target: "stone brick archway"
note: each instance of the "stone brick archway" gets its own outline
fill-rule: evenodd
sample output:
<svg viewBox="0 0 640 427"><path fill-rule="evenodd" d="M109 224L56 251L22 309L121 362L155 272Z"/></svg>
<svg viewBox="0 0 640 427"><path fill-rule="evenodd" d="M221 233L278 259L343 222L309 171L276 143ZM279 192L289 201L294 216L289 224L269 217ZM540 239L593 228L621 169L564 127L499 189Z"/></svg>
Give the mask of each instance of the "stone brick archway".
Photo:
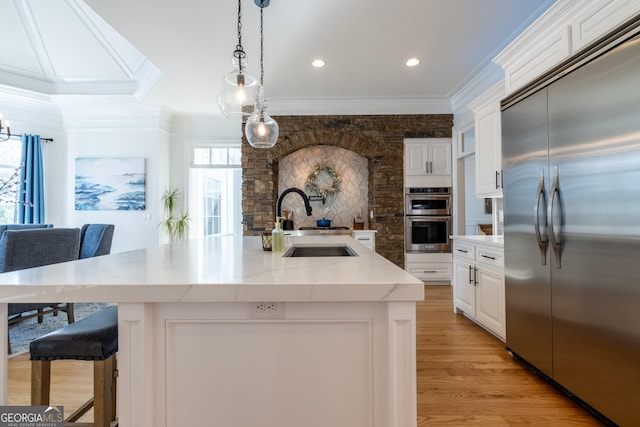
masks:
<svg viewBox="0 0 640 427"><path fill-rule="evenodd" d="M373 218L369 218L370 227L378 231L376 239L377 251L382 255L399 266L404 267L404 237L403 138L436 138L451 137L453 118L450 114L440 115L392 115L370 116L282 116L274 117L280 126L280 135L277 145L270 150L254 149L243 139L242 152L242 206L245 235L256 235L273 227L277 195L278 161L298 149L320 145L333 145L353 151L367 158L369 169L369 212L373 212Z"/></svg>

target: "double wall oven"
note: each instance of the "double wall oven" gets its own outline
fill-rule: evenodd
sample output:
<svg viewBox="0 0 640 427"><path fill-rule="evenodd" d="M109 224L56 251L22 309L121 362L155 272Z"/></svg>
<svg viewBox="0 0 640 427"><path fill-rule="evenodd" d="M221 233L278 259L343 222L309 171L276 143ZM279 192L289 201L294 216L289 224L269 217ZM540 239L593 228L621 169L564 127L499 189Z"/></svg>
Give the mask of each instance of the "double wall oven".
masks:
<svg viewBox="0 0 640 427"><path fill-rule="evenodd" d="M450 237L452 229L452 219L451 214L452 196L450 187L428 187L426 188L406 188L405 201L405 252L410 253L451 253Z"/></svg>

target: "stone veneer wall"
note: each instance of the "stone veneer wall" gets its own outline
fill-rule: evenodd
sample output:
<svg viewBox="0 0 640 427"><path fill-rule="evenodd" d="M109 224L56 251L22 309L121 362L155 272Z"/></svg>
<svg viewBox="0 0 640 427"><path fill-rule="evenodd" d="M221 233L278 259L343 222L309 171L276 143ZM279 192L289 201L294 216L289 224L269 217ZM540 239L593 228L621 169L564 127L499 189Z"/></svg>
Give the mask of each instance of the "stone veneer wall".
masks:
<svg viewBox="0 0 640 427"><path fill-rule="evenodd" d="M256 149L250 146L243 137L242 152L242 208L245 235L257 235L273 228L278 180L278 160L301 148L319 145L331 145L354 151L368 159L369 169L369 183L368 212L373 210L374 218L369 220L369 228L376 230L376 251L395 264L404 269L404 200L403 177L403 139L408 138L448 138L452 136L453 115L449 114L423 115L277 116L273 116L279 125L280 133L277 145L271 149Z"/></svg>

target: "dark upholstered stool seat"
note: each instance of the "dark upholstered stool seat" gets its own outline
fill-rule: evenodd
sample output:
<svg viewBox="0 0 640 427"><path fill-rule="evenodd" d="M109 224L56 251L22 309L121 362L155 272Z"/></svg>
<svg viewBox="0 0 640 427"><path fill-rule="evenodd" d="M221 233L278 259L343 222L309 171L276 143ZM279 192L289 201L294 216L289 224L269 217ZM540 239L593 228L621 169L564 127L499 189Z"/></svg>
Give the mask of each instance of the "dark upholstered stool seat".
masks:
<svg viewBox="0 0 640 427"><path fill-rule="evenodd" d="M31 360L49 360L64 359L87 360L104 360L118 351L118 344L117 306L110 306L95 313L81 320L68 325L35 340L30 343L30 354Z"/></svg>
<svg viewBox="0 0 640 427"><path fill-rule="evenodd" d="M101 310L85 318L46 335L30 343L31 361L31 404L39 406L50 404L50 392L51 362L59 359L92 360L94 371L93 385L94 391L93 397L65 420L65 425L92 425L96 427L109 427L116 420L116 353L118 349L118 319L117 306L112 306ZM74 423L93 406L94 409L93 424Z"/></svg>

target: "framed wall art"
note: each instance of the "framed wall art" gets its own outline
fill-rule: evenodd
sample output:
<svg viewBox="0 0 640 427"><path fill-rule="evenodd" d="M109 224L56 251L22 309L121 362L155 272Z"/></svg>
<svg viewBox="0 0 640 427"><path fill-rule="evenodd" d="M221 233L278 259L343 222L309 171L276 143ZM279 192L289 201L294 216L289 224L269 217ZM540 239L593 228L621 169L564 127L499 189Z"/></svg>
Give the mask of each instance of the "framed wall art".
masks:
<svg viewBox="0 0 640 427"><path fill-rule="evenodd" d="M145 210L146 184L145 158L85 158L75 158L75 210Z"/></svg>

